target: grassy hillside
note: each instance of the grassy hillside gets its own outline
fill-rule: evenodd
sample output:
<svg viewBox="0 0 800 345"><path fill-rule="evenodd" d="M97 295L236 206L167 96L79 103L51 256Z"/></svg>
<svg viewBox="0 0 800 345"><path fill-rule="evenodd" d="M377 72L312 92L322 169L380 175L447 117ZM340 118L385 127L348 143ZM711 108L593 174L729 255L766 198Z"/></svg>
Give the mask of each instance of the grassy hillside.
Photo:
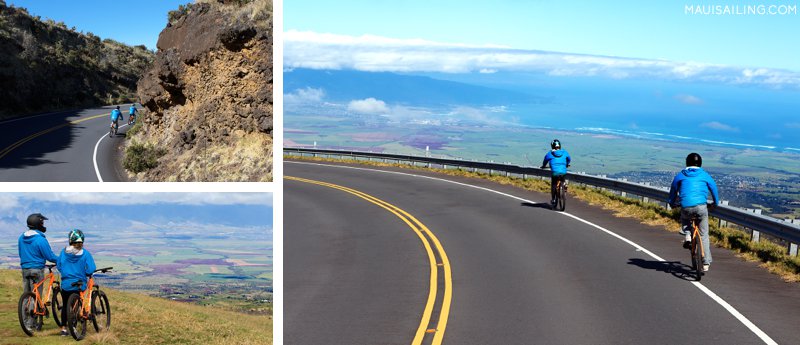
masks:
<svg viewBox="0 0 800 345"><path fill-rule="evenodd" d="M31 15L25 8L9 6L4 1L0 0L0 89L4 90L0 95L0 119L29 113L68 108L128 102L136 99L136 83L146 68L152 63L154 54L143 46L132 47L110 39L102 39L94 34L79 32L63 23Z"/></svg>
<svg viewBox="0 0 800 345"><path fill-rule="evenodd" d="M109 332L98 334L90 327L83 344L255 344L272 344L272 317L256 316L237 313L220 309L170 301L132 293L128 293L109 289L104 289L108 295L111 307L112 324ZM45 320L42 332L35 337L29 337L24 334L19 325L17 313L17 305L21 289L20 271L12 270L0 270L0 344L59 344L76 343L71 337L60 337L56 326L52 318Z"/></svg>

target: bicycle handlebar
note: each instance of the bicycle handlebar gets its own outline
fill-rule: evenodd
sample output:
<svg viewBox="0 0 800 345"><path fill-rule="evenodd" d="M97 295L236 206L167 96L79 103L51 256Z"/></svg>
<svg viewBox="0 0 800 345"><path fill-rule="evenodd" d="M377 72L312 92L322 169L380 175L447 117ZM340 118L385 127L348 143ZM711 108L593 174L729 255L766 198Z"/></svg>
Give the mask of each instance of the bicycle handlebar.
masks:
<svg viewBox="0 0 800 345"><path fill-rule="evenodd" d="M112 267L108 267L104 268L96 269L93 273L99 272L106 273L109 271L110 271L114 268Z"/></svg>

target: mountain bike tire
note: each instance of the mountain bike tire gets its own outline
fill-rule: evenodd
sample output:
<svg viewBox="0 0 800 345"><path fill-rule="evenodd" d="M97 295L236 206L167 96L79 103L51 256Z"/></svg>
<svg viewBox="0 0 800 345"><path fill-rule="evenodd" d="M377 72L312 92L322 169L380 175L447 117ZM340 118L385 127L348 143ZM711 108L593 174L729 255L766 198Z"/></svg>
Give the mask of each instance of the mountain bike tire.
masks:
<svg viewBox="0 0 800 345"><path fill-rule="evenodd" d="M61 320L61 312L64 307L64 302L60 293L60 288L58 285L54 284L52 288L51 309L53 314L53 318L57 326L62 327L66 320Z"/></svg>
<svg viewBox="0 0 800 345"><path fill-rule="evenodd" d="M702 244L698 234L697 236L693 236L691 249L692 263L694 274L695 272L696 281L700 281L702 277L703 273L702 252L701 254L702 248L701 249Z"/></svg>
<svg viewBox="0 0 800 345"><path fill-rule="evenodd" d="M74 339L79 341L83 339L86 334L87 322L86 318L79 317L82 308L80 295L78 293L70 295L67 305L69 309L68 312L68 318L67 327L71 335Z"/></svg>
<svg viewBox="0 0 800 345"><path fill-rule="evenodd" d="M43 315L34 315L34 311L36 308L36 295L32 292L26 292L21 295L18 304L18 315L21 328L28 336L33 336L36 331L41 329L43 322ZM28 328L29 325L34 328Z"/></svg>
<svg viewBox="0 0 800 345"><path fill-rule="evenodd" d="M111 308L106 294L102 291L97 291L92 293L92 322L96 332L106 331L110 328L111 322Z"/></svg>

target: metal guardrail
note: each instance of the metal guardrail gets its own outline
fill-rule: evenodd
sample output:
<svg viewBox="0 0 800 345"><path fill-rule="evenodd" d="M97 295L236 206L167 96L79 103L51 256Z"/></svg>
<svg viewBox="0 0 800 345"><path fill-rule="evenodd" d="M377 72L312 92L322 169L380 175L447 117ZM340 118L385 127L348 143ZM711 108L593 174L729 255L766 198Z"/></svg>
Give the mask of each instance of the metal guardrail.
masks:
<svg viewBox="0 0 800 345"><path fill-rule="evenodd" d="M521 175L524 179L528 176L550 177L550 170L536 167L525 167L505 164L407 155L354 151L301 148L283 148L285 154L337 157L348 157L354 159L379 159L385 162L393 161L397 163L407 162L411 164L423 163L430 167L434 165L441 166L447 170L448 167L487 171L491 174L498 173ZM725 205L720 205L710 212L710 215L726 222L736 224L751 230L754 238L758 237L757 233L764 233L788 242L788 250L791 255L797 255L798 244L800 244L800 226L789 223L775 218L753 213L743 209ZM643 184L583 174L568 173L567 177L571 182L584 184L631 194L665 203L668 198L668 190Z"/></svg>

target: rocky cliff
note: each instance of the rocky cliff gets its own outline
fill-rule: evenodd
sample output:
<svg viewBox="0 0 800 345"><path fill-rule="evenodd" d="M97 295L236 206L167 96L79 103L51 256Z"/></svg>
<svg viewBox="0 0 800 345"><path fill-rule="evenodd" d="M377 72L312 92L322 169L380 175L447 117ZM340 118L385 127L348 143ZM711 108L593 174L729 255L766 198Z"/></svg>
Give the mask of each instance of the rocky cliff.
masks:
<svg viewBox="0 0 800 345"><path fill-rule="evenodd" d="M143 46L131 47L109 39L103 40L91 33L78 32L73 28L69 28L63 23L32 16L23 8L7 6L5 1L0 0L0 91L0 119L32 113L69 108L75 108L134 101L136 82L153 59L153 54Z"/></svg>
<svg viewBox="0 0 800 345"><path fill-rule="evenodd" d="M155 61L138 83L138 95L146 110L141 117L141 128L135 128L126 152L125 164L133 179L144 181L272 181L272 24L271 2L263 0L240 1L204 1L188 5L170 13L170 21L159 37Z"/></svg>

